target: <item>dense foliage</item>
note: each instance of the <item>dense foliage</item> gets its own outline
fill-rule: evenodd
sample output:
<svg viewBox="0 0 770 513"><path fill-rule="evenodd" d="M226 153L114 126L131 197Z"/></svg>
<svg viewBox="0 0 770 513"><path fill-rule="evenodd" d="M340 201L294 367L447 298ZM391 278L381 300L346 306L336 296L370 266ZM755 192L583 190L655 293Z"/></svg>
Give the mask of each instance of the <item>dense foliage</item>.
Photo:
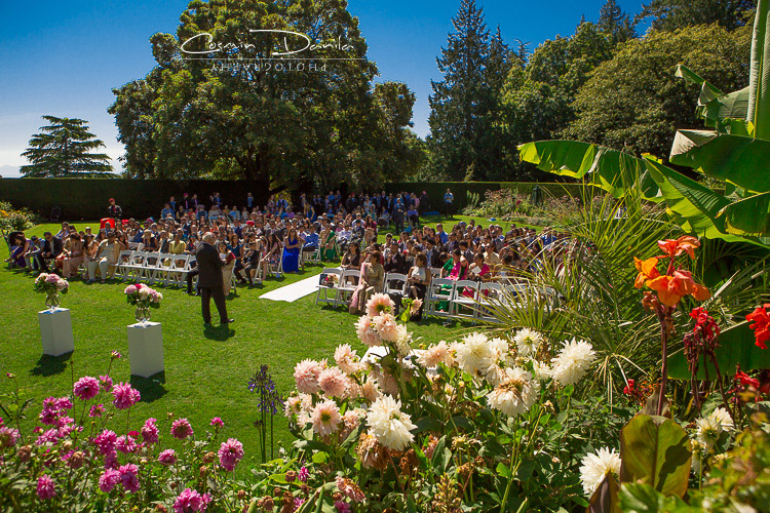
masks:
<svg viewBox="0 0 770 513"><path fill-rule="evenodd" d="M352 186L365 182L367 186L407 175L419 162L422 155L417 138L409 129L415 96L404 84L389 82L373 85L373 79L378 73L376 65L366 58L367 46L356 19L347 10L347 2L327 1L311 2L195 1L183 12L177 34L156 34L150 39L157 65L144 79L134 81L114 90L117 99L109 111L116 116L121 140L127 147L125 162L129 177L179 178L214 177L250 180L255 184L262 204L270 194L287 188L328 190L346 182ZM282 45L298 46L297 36L284 34L305 34L315 45L298 56L310 61L292 60L298 54L284 55Z"/></svg>

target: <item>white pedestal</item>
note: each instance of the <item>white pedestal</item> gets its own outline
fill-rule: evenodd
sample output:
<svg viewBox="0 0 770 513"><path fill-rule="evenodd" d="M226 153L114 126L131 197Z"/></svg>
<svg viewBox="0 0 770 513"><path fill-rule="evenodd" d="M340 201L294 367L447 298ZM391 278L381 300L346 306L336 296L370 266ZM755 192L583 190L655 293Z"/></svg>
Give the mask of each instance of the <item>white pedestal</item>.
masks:
<svg viewBox="0 0 770 513"><path fill-rule="evenodd" d="M70 310L61 308L57 308L55 311L47 310L38 312L39 323L40 327L43 351L45 355L57 356L74 351L74 343L71 320Z"/></svg>
<svg viewBox="0 0 770 513"><path fill-rule="evenodd" d="M164 357L162 337L162 327L160 323L147 322L145 323L139 323L128 326L128 343L129 349L130 371L131 375L136 375L141 377L148 378L156 373L164 371Z"/></svg>

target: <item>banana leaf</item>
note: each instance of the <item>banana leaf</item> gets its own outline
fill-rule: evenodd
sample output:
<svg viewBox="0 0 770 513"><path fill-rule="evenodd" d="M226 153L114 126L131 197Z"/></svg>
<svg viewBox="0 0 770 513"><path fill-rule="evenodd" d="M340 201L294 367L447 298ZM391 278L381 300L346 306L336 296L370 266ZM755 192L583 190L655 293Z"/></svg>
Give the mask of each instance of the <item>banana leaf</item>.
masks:
<svg viewBox="0 0 770 513"><path fill-rule="evenodd" d="M726 94L685 66L679 65L675 68L675 76L684 79L701 86L701 90L698 101L698 114L705 119L705 124L710 127L715 127L721 122L729 118L746 123L748 111L749 93L749 87L730 93Z"/></svg>
<svg viewBox="0 0 770 513"><path fill-rule="evenodd" d="M761 237L770 242L770 193L763 193L733 203L723 208L717 215L720 217L724 216L727 231L736 235L755 236Z"/></svg>
<svg viewBox="0 0 770 513"><path fill-rule="evenodd" d="M600 187L617 198L622 197L627 190L641 183L641 192L647 198L653 201L661 201L658 197L658 187L647 171L645 161L628 154L591 144L572 141L555 140L525 143L519 146L520 158L536 165L543 171L580 180L585 179L588 183Z"/></svg>
<svg viewBox="0 0 770 513"><path fill-rule="evenodd" d="M717 136L715 132L699 130L679 130L676 135L670 158L671 163L698 169L708 176L719 179L754 192L770 192L770 174L767 169L770 161L770 141L737 135L723 134Z"/></svg>
<svg viewBox="0 0 770 513"><path fill-rule="evenodd" d="M770 140L770 92L766 87L770 82L770 67L764 64L770 64L770 40L767 33L770 10L770 0L758 0L757 5L752 40L749 83L749 102L747 116L747 120L753 123L756 131L755 136L761 139Z"/></svg>

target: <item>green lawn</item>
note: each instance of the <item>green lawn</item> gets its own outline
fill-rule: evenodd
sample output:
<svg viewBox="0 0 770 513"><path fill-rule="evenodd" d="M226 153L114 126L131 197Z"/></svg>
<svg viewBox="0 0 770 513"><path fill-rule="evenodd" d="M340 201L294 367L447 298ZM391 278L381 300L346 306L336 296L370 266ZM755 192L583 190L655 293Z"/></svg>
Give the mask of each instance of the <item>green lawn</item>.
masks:
<svg viewBox="0 0 770 513"><path fill-rule="evenodd" d="M115 381L131 381L141 392L143 401L131 410L130 428L137 431L147 417L156 417L167 435L170 424L167 413L189 418L198 434L202 434L212 417L219 416L226 422L225 435L239 438L246 445L248 462L256 462L257 434L251 423L257 418L255 397L247 389L248 380L261 364L268 364L279 391L286 395L293 387L292 368L301 358L333 359L334 347L348 342L363 355L365 348L357 339L353 325L357 318L344 311L315 306L315 294L291 304L258 299L263 293L321 272L321 266L307 268L304 274L288 276L282 281L267 280L262 287L238 288L236 297L228 301L228 313L237 320L229 331L218 328L205 329L200 316L200 300L179 289L163 289L164 299L161 309L152 311L154 320L163 324L166 375L159 379L130 378L126 326L133 323L134 309L125 302L122 283L88 284L73 279L69 293L63 296L62 306L71 310L76 350L72 354L56 358L42 357L37 312L44 308L44 296L33 291L33 275L4 266L0 270L0 297L5 298L0 318L5 333L0 337L0 393L10 393L13 384L4 377L6 372L15 373L18 384L37 400L29 411L32 417L26 427L32 427L44 397L67 395L71 390L70 363L74 364L74 376L98 376L106 372L111 351L117 350L126 357L114 363L111 375ZM439 319L428 319L409 326L419 344L455 339L467 326L444 327ZM282 414L276 417L277 439L287 444L292 441ZM115 430L125 432L126 414L121 412L111 423ZM56 229L53 225L43 225L28 231L28 236ZM3 243L0 253L3 259L7 258L7 249ZM242 473L250 465L241 465Z"/></svg>

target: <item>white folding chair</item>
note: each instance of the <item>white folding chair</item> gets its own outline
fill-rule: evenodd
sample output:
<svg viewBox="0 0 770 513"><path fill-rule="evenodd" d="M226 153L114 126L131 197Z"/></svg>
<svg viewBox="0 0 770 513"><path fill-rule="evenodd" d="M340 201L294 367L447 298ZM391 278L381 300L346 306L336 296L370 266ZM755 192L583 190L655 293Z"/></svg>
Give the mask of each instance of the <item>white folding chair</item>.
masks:
<svg viewBox="0 0 770 513"><path fill-rule="evenodd" d="M336 301L335 307L341 304L345 305L349 300L349 298L356 289L361 278L360 270L348 269L342 272L339 285L337 288Z"/></svg>
<svg viewBox="0 0 770 513"><path fill-rule="evenodd" d="M150 284L153 284L156 280L160 271L163 269L161 254L157 252L148 252L145 257L144 264L140 278Z"/></svg>
<svg viewBox="0 0 770 513"><path fill-rule="evenodd" d="M478 282L469 280L458 280L455 284L455 288L453 289L450 301L450 312L453 317L468 319L475 319L475 312L474 308L479 289ZM469 311L464 311L467 307Z"/></svg>
<svg viewBox="0 0 770 513"><path fill-rule="evenodd" d="M501 303L503 291L503 287L500 283L490 282L485 282L480 284L476 304L474 307L476 319L487 321L496 321L495 317L489 315L487 308Z"/></svg>
<svg viewBox="0 0 770 513"><path fill-rule="evenodd" d="M337 300L337 294L336 287L328 287L319 284L317 293L316 306L320 303L326 303L334 305L336 308ZM340 283L342 279L342 270L335 268L325 268L322 274L329 275L337 275ZM328 295L331 290L333 293L331 297ZM323 297L321 296L323 291Z"/></svg>
<svg viewBox="0 0 770 513"><path fill-rule="evenodd" d="M431 315L439 317L448 317L452 314L450 306L447 307L447 311L439 311L438 307L440 302L449 302L454 292L455 285L455 281L447 278L437 278L432 280L427 290L424 307L425 315ZM441 290L447 286L450 290Z"/></svg>
<svg viewBox="0 0 770 513"><path fill-rule="evenodd" d="M132 279L138 281L140 280L144 273L144 264L147 254L145 251L133 251L128 264L124 265L123 267L125 271L124 279Z"/></svg>
<svg viewBox="0 0 770 513"><path fill-rule="evenodd" d="M143 247L143 243L139 242L129 242L128 245L128 249L134 251L141 251Z"/></svg>
<svg viewBox="0 0 770 513"><path fill-rule="evenodd" d="M168 254L168 265L165 269L165 277L164 284L168 285L172 284L180 286L183 285L182 281L188 271L186 271L190 255L186 254Z"/></svg>
<svg viewBox="0 0 770 513"><path fill-rule="evenodd" d="M134 251L130 250L122 250L119 255L117 260L115 272L115 276L120 276L124 281L127 277L123 275L126 273L125 266L129 265Z"/></svg>
<svg viewBox="0 0 770 513"><path fill-rule="evenodd" d="M442 269L438 268L431 268L430 270L432 279L436 279L441 277L441 275Z"/></svg>
<svg viewBox="0 0 770 513"><path fill-rule="evenodd" d="M407 293L407 275L396 273L389 273L385 275L384 282L384 294L400 294L403 298Z"/></svg>

